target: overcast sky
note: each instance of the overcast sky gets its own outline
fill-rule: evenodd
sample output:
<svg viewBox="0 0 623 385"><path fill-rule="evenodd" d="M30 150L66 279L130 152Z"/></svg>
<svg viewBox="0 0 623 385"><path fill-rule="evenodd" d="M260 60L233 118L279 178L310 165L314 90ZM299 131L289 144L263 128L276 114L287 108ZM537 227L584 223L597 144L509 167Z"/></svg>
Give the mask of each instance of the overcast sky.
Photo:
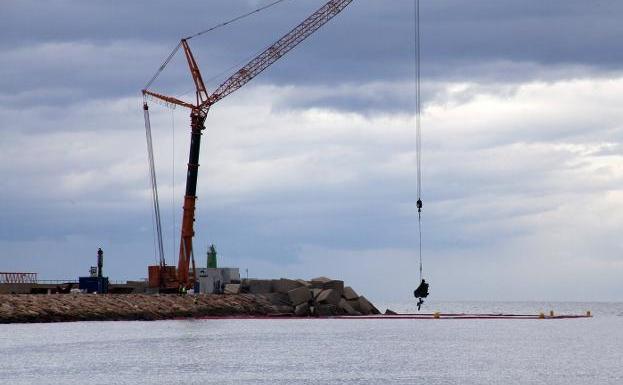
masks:
<svg viewBox="0 0 623 385"><path fill-rule="evenodd" d="M621 300L623 296L623 45L622 1L422 1L423 188L423 235L424 275L431 283L432 299L549 300ZM355 0L342 13L248 85L215 105L207 118L200 163L195 247L198 264L204 264L207 245L215 242L222 265L249 268L249 276L307 278L322 275L340 278L375 301L408 301L418 279L415 165L413 0ZM95 263L97 247L105 249L105 271L113 280L142 279L155 259L149 182L140 90L180 38L271 2L267 0L155 1L52 1L4 0L0 4L0 271L34 271L43 279L75 279ZM210 89L324 3L320 0L288 0L262 13L189 41ZM189 138L188 111L151 104L152 118L167 261L176 260ZM151 89L191 100L193 84L180 52Z"/></svg>

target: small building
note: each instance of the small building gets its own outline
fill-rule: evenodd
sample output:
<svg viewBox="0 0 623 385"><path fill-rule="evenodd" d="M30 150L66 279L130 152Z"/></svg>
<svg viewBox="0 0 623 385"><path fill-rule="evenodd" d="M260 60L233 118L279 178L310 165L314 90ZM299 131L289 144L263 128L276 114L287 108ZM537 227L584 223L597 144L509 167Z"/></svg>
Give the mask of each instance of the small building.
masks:
<svg viewBox="0 0 623 385"><path fill-rule="evenodd" d="M195 293L214 294L222 293L225 284L232 283L240 283L240 277L239 268L232 268L224 267L222 268L197 268L197 281L195 285Z"/></svg>
<svg viewBox="0 0 623 385"><path fill-rule="evenodd" d="M103 294L108 293L109 285L109 281L108 277L79 277L79 289L84 291L88 293L94 293L94 292Z"/></svg>
<svg viewBox="0 0 623 385"><path fill-rule="evenodd" d="M109 281L108 277L103 277L103 250L99 247L97 254L97 267L91 267L89 271L90 271L90 276L86 277L79 277L79 289L84 291L88 293L108 293L109 285Z"/></svg>

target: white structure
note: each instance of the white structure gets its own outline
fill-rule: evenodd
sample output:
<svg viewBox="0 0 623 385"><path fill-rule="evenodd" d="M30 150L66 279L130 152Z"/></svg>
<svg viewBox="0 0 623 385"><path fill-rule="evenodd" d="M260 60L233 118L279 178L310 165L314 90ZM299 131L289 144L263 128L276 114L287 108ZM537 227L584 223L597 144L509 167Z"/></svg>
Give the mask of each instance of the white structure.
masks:
<svg viewBox="0 0 623 385"><path fill-rule="evenodd" d="M222 293L225 284L232 283L232 281L240 282L240 277L239 268L197 268L197 280L199 287L195 287L195 292L207 294L218 293Z"/></svg>

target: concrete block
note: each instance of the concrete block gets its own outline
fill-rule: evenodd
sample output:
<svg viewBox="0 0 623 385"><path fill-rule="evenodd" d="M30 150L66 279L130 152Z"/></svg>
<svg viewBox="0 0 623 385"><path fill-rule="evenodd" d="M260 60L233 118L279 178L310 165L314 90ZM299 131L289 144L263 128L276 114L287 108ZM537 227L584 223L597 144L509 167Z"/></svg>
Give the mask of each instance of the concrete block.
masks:
<svg viewBox="0 0 623 385"><path fill-rule="evenodd" d="M303 286L310 287L311 285L312 284L308 281L307 281L300 279L295 280L300 283Z"/></svg>
<svg viewBox="0 0 623 385"><path fill-rule="evenodd" d="M337 306L330 304L321 304L316 306L316 315L321 316L332 316L337 315Z"/></svg>
<svg viewBox="0 0 623 385"><path fill-rule="evenodd" d="M312 278L311 280L312 284L314 282L324 283L325 282L331 281L331 279L323 276L319 276L321 277Z"/></svg>
<svg viewBox="0 0 623 385"><path fill-rule="evenodd" d="M282 278L278 280L272 280L273 290L275 292L282 293L286 293L286 294L291 290L295 289L302 286L302 284L294 280Z"/></svg>
<svg viewBox="0 0 623 385"><path fill-rule="evenodd" d="M342 296L347 300L355 300L359 298L359 295L349 286L344 287L344 288Z"/></svg>
<svg viewBox="0 0 623 385"><path fill-rule="evenodd" d="M363 312L360 306L359 302L359 298L352 300L347 300L347 303L355 310L363 314Z"/></svg>
<svg viewBox="0 0 623 385"><path fill-rule="evenodd" d="M266 298L272 305L284 305L291 306L291 303L288 295L283 293L267 293L261 295Z"/></svg>
<svg viewBox="0 0 623 385"><path fill-rule="evenodd" d="M316 298L316 302L322 304L330 304L336 306L339 304L341 297L340 293L336 290L332 289L327 289L329 290L324 290L320 292L320 293Z"/></svg>
<svg viewBox="0 0 623 385"><path fill-rule="evenodd" d="M323 284L323 289L335 289L341 292L345 291L344 290L344 281L340 280L331 280L324 283Z"/></svg>
<svg viewBox="0 0 623 385"><path fill-rule="evenodd" d="M361 315L361 313L353 308L345 299L341 299L338 305L339 308L344 311L347 315L357 316Z"/></svg>
<svg viewBox="0 0 623 385"><path fill-rule="evenodd" d="M289 299L292 305L296 306L303 303L307 303L311 298L311 294L309 288L302 286L295 289L288 291Z"/></svg>
<svg viewBox="0 0 623 385"><path fill-rule="evenodd" d="M308 304L309 303L301 303L295 307L294 313L295 315L300 317L309 316L310 312L310 308Z"/></svg>
<svg viewBox="0 0 623 385"><path fill-rule="evenodd" d="M381 314L379 310L369 301L363 296L360 296L358 301L359 301L360 310L362 314Z"/></svg>
<svg viewBox="0 0 623 385"><path fill-rule="evenodd" d="M332 289L336 290L339 294L341 296L343 292L344 288L344 282L340 280L335 280L324 277L318 277L311 280L311 288L317 288L325 290L328 289Z"/></svg>
<svg viewBox="0 0 623 385"><path fill-rule="evenodd" d="M312 289L313 288L317 288L324 289L323 284L332 280L326 277L317 277L315 278L314 278L310 281Z"/></svg>
<svg viewBox="0 0 623 385"><path fill-rule="evenodd" d="M377 309L379 308L376 308L374 304L371 303L372 307L372 314L378 315L383 314Z"/></svg>
<svg viewBox="0 0 623 385"><path fill-rule="evenodd" d="M341 298L343 294L344 286L344 282L339 280L332 280L328 281L323 284L323 289L326 290L330 289L338 293L336 294Z"/></svg>
<svg viewBox="0 0 623 385"><path fill-rule="evenodd" d="M241 289L241 285L239 284L226 284L224 290L224 294L239 294Z"/></svg>
<svg viewBox="0 0 623 385"><path fill-rule="evenodd" d="M247 282L248 288L249 293L256 294L263 294L272 292L272 280L249 279Z"/></svg>
<svg viewBox="0 0 623 385"><path fill-rule="evenodd" d="M311 294L314 299L316 299L318 295L319 295L322 290L323 289L317 288L313 288L315 289L311 289Z"/></svg>

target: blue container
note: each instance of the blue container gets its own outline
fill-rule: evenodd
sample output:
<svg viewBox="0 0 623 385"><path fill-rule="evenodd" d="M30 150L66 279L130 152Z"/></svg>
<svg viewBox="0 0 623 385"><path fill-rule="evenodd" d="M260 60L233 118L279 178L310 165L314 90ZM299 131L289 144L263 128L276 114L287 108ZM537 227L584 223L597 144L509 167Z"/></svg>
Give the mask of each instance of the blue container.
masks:
<svg viewBox="0 0 623 385"><path fill-rule="evenodd" d="M95 292L104 294L108 293L108 289L109 283L108 277L79 277L79 289L84 290L88 293L92 293Z"/></svg>

